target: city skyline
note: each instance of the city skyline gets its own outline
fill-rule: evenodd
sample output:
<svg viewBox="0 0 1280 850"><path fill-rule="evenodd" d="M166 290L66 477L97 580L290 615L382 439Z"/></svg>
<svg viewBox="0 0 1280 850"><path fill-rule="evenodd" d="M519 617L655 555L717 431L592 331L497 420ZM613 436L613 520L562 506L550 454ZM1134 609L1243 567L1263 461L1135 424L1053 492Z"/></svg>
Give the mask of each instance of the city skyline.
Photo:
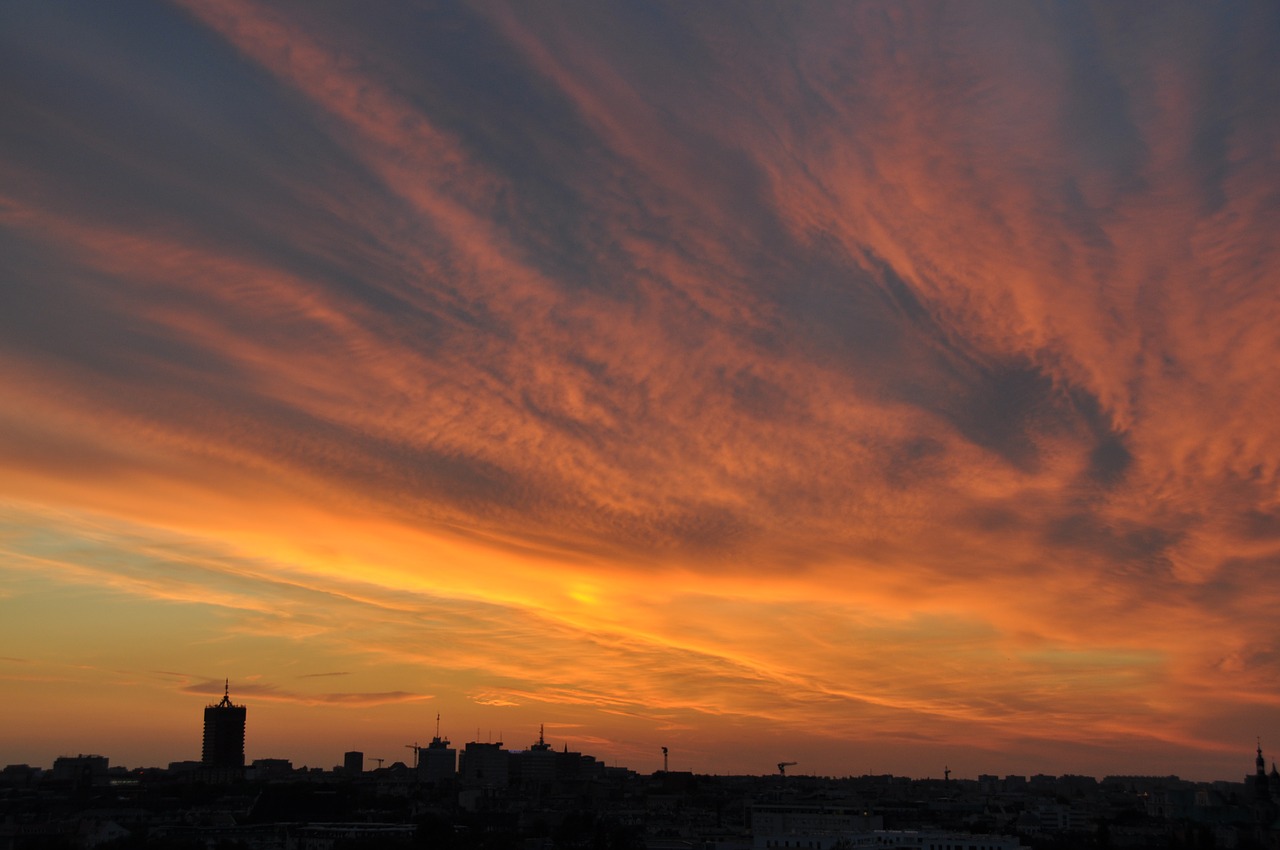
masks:
<svg viewBox="0 0 1280 850"><path fill-rule="evenodd" d="M412 758L374 756L361 750L345 750L333 765L299 764L294 769L368 773L374 770L366 765L376 761L376 769L391 768L424 769L436 782L461 773L460 759L477 746L481 756L492 746L514 754L571 753L567 739L559 748L546 740L546 722L539 723L536 739L525 744L506 741L500 731L495 739L492 730L482 736L479 727L473 739L455 742L441 732L441 717L436 715L434 733L427 744L405 744L402 748L412 752ZM169 760L168 767L181 770L199 768L205 771L201 780L221 785L245 780L245 770L260 763L280 762L285 754L246 756L247 705L235 703L231 696L230 679L226 679L220 701L207 703L203 711L201 758ZM898 777L920 781L939 778L946 780L1017 779L1040 776L1068 778L1087 774L1047 774L1040 772L1013 775L983 772L967 777L944 765L940 778L930 775ZM1243 784L1258 783L1264 790L1280 773L1274 758L1265 757L1260 737L1256 741L1254 770L1243 777ZM763 777L775 774L784 779L789 768L792 776L835 779L856 778L860 774L817 774L799 770L800 762L784 761L772 765L776 770L738 775ZM49 760L50 764L65 760L101 760L105 766L111 756L101 752L63 753ZM652 773L669 773L669 747L661 746L661 766ZM677 765L675 773L722 775L696 769ZM124 765L131 770L164 768L166 764ZM1238 778L1220 777L1188 781L1213 782L1241 782ZM20 766L49 770L48 765L37 762ZM607 765L637 772L633 766L615 763ZM448 759L422 757L428 752L437 752ZM593 753L573 751L572 755L584 755L594 760ZM1140 773L1115 776L1158 776ZM1172 774L1168 776L1187 782L1187 778ZM863 777L887 774L865 773ZM1099 782L1108 777L1094 776Z"/></svg>
<svg viewBox="0 0 1280 850"><path fill-rule="evenodd" d="M123 764L131 770L196 765L212 770L204 779L217 784L235 781L256 762L295 761L293 754L273 751L270 743L260 744L261 753L247 753L247 705L235 703L231 697L230 679L224 681L221 700L204 705L202 744L199 758L168 759L154 764ZM571 751L568 737L554 744L546 740L546 722L539 722L536 738L524 743L518 734L511 740L501 731L475 729L475 736L454 741L442 730L440 714L435 717L434 732L424 745L417 737L412 743L389 747L394 757L377 756L359 749L343 751L332 765L325 764L323 757L312 762L300 761L294 769L336 770L350 772L356 756L362 762L361 772L370 772L369 762L377 762L376 768L402 767L416 769L420 754L437 748L452 755L455 769L468 746L499 747L513 753ZM670 747L660 746L659 766L650 771L732 776L751 776L790 775L836 779L888 775L889 771L818 773L805 771L800 762L785 760L772 765L773 770L720 773L701 769L696 765L680 765L681 753L674 768L669 765ZM1091 776L1087 774L1055 773L1033 770L1011 774L980 770L968 776L945 764L939 777L931 773L897 776L914 780L944 779L973 780L985 777L1013 778ZM1242 778L1247 785L1254 775L1277 773L1276 760L1264 753L1261 737L1255 739L1255 770ZM47 764L36 759L29 766L46 770L58 759L111 759L110 754L89 748L73 756L70 751L46 758ZM1239 778L1227 776L1193 778L1170 773L1171 777L1194 782L1240 782ZM629 764L620 764L616 759L606 765L644 773ZM1115 774L1109 776L1160 776L1139 771ZM398 749L412 751L411 757L400 756ZM440 774L440 763L432 766L433 774ZM119 760L111 760L112 767L120 766ZM1104 775L1092 775L1095 780L1104 780ZM583 755L594 757L594 753L583 751ZM396 738L393 732L386 740ZM784 750L786 743L777 742Z"/></svg>
<svg viewBox="0 0 1280 850"><path fill-rule="evenodd" d="M1194 779L1229 776L1257 738L1280 745L1280 259L1280 5L1264 2L1210 4L966 3L391 3L365 8L287 0L0 4L0 758L19 763L97 747L128 764L195 747L188 708L232 690L252 708L246 754L314 760L426 741L437 713L486 733L539 728L603 759L651 771L669 746L673 769L757 774L784 760L817 775L1176 773Z"/></svg>

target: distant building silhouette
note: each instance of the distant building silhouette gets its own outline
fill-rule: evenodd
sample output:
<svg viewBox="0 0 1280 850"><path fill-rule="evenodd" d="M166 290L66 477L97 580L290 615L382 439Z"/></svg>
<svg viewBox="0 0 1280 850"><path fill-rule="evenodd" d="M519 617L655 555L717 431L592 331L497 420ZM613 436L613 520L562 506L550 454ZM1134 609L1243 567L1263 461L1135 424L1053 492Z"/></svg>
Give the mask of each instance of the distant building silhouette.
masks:
<svg viewBox="0 0 1280 850"><path fill-rule="evenodd" d="M86 755L82 754L74 757L66 756L56 758L51 773L51 780L70 784L78 788L85 788L107 784L109 761L107 757L96 755Z"/></svg>
<svg viewBox="0 0 1280 850"><path fill-rule="evenodd" d="M502 748L502 742L492 743L468 742L463 750L459 772L464 785L488 789L505 788L509 782L509 753Z"/></svg>
<svg viewBox="0 0 1280 850"><path fill-rule="evenodd" d="M1271 795L1270 783L1266 768L1266 762L1264 758L1259 740L1256 751L1255 768L1255 774L1252 779L1255 799L1260 802L1270 801Z"/></svg>
<svg viewBox="0 0 1280 850"><path fill-rule="evenodd" d="M203 735L202 763L206 768L229 769L243 769L245 763L244 746L245 736L246 706L233 704L229 697L229 679L225 686L222 701L205 707Z"/></svg>
<svg viewBox="0 0 1280 850"><path fill-rule="evenodd" d="M284 779L290 777L293 772L293 766L290 760L277 758L253 759L249 773L256 780Z"/></svg>
<svg viewBox="0 0 1280 850"><path fill-rule="evenodd" d="M468 742L460 755L458 776L461 786L458 801L461 808L468 811L490 810L500 805L498 801L505 796L510 780L509 766L510 753L502 748L502 742L492 743Z"/></svg>
<svg viewBox="0 0 1280 850"><path fill-rule="evenodd" d="M364 755L363 751L349 751L344 754L343 767L343 772L349 775L357 776L363 773Z"/></svg>
<svg viewBox="0 0 1280 850"><path fill-rule="evenodd" d="M431 784L437 784L454 781L457 773L457 751L450 746L450 740L440 737L437 723L437 733L428 746L420 751L419 774L421 779Z"/></svg>
<svg viewBox="0 0 1280 850"><path fill-rule="evenodd" d="M557 775L558 755L545 741L544 728L540 726L538 741L525 751L511 753L510 770L512 780L525 786L554 782Z"/></svg>

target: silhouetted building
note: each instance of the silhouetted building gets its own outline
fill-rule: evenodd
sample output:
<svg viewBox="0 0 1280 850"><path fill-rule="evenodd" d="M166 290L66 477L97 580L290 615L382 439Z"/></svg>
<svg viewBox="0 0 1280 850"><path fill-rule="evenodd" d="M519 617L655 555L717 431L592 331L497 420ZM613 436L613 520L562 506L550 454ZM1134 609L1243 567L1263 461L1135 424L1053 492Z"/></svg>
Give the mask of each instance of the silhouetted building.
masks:
<svg viewBox="0 0 1280 850"><path fill-rule="evenodd" d="M461 779L464 785L485 788L505 788L509 781L509 753L502 749L502 742L492 743L469 742L463 750L460 769Z"/></svg>
<svg viewBox="0 0 1280 850"><path fill-rule="evenodd" d="M12 764L4 767L0 772L0 787L28 787L32 785L42 772L39 768L35 768L25 764Z"/></svg>
<svg viewBox="0 0 1280 850"><path fill-rule="evenodd" d="M56 758L51 773L51 779L56 782L68 783L80 788L86 788L97 785L105 785L108 777L109 761L107 757L96 755L85 755L81 754L74 757L66 756Z"/></svg>
<svg viewBox="0 0 1280 850"><path fill-rule="evenodd" d="M538 742L532 745L527 751L510 753L510 772L512 781L526 787L543 783L550 783L556 779L557 769L557 755L545 741L544 730L541 726Z"/></svg>
<svg viewBox="0 0 1280 850"><path fill-rule="evenodd" d="M426 782L435 784L454 780L457 773L457 751L450 746L450 741L442 738L437 734L428 746L420 750L419 773L421 779Z"/></svg>
<svg viewBox="0 0 1280 850"><path fill-rule="evenodd" d="M1270 785L1265 762L1259 741L1257 748L1255 764L1256 771L1253 780L1253 786L1255 799L1261 802L1270 800Z"/></svg>
<svg viewBox="0 0 1280 850"><path fill-rule="evenodd" d="M225 687L221 702L205 707L204 714L202 764L206 767L225 769L230 768L243 769L245 762L244 750L246 707L242 705L234 705L229 698L229 680Z"/></svg>
<svg viewBox="0 0 1280 850"><path fill-rule="evenodd" d="M360 751L349 751L344 753L343 766L344 773L351 775L359 775L363 773L364 753Z"/></svg>
<svg viewBox="0 0 1280 850"><path fill-rule="evenodd" d="M284 779L290 777L293 772L293 767L290 760L273 758L256 759L252 762L251 769L252 777L257 780Z"/></svg>
<svg viewBox="0 0 1280 850"><path fill-rule="evenodd" d="M461 788L457 801L461 808L468 811L491 810L501 805L500 800L505 797L510 782L508 751L502 749L502 743L468 742L461 753L458 772Z"/></svg>
<svg viewBox="0 0 1280 850"><path fill-rule="evenodd" d="M556 780L562 782L571 782L594 781L603 778L605 766L592 756L568 750L566 742L562 751L556 754Z"/></svg>

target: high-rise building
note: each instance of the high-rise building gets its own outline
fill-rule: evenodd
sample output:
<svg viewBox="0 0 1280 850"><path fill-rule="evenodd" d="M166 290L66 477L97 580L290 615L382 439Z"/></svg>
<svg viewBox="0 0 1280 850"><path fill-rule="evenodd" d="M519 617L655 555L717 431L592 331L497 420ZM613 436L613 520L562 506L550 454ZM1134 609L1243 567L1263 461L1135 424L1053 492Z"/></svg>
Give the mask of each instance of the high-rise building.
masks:
<svg viewBox="0 0 1280 850"><path fill-rule="evenodd" d="M509 759L511 780L529 789L544 783L550 783L556 779L558 755L545 740L544 728L540 725L539 740L524 752L512 752Z"/></svg>
<svg viewBox="0 0 1280 850"><path fill-rule="evenodd" d="M461 755L459 774L463 785L488 789L505 788L509 785L509 753L502 748L502 742L492 743L468 742Z"/></svg>
<svg viewBox="0 0 1280 850"><path fill-rule="evenodd" d="M422 748L419 766L419 774L422 779L433 784L453 780L456 775L457 755L455 749L451 747L449 740L436 737L428 747Z"/></svg>
<svg viewBox="0 0 1280 850"><path fill-rule="evenodd" d="M246 707L242 705L234 705L229 698L229 679L226 683L222 700L205 708L203 737L202 764L207 767L220 768L243 768L245 763L244 751Z"/></svg>
<svg viewBox="0 0 1280 850"><path fill-rule="evenodd" d="M430 784L437 784L454 780L457 772L457 757L456 750L450 746L450 741L440 736L440 718L437 714L435 735L428 746L420 749L418 768L420 779Z"/></svg>
<svg viewBox="0 0 1280 850"><path fill-rule="evenodd" d="M345 773L349 775L358 776L363 773L364 755L363 751L349 751L344 754L343 768Z"/></svg>

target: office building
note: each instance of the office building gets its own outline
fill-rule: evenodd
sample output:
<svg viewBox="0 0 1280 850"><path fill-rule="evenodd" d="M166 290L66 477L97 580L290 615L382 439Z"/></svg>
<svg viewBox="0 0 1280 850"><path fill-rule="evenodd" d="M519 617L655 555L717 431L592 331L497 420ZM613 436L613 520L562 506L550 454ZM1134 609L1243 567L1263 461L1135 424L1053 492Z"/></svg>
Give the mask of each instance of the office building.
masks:
<svg viewBox="0 0 1280 850"><path fill-rule="evenodd" d="M245 763L244 746L245 736L246 706L233 704L229 697L229 679L224 690L224 696L220 702L207 706L204 711L204 721L202 763L205 767L224 769L242 769Z"/></svg>

